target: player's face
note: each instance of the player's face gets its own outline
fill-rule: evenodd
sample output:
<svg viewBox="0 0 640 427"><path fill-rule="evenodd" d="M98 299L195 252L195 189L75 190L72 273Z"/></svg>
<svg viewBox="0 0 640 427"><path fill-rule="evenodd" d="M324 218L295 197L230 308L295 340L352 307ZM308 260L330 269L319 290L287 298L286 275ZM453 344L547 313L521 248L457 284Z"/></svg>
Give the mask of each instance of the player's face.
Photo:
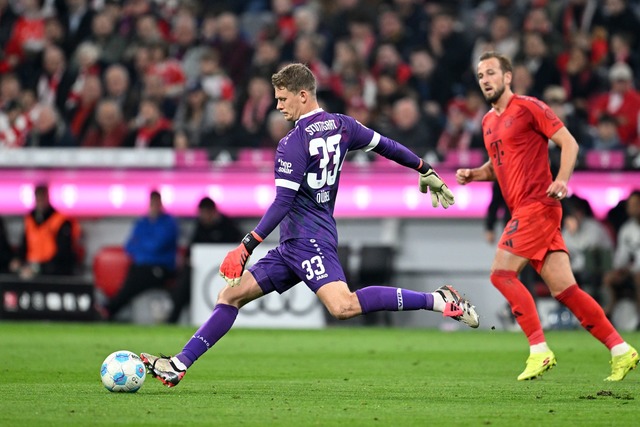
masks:
<svg viewBox="0 0 640 427"><path fill-rule="evenodd" d="M283 88L275 88L275 97L277 101L277 110L281 112L287 121L297 121L301 115L301 112L303 104L302 99L303 97L301 92L295 93Z"/></svg>
<svg viewBox="0 0 640 427"><path fill-rule="evenodd" d="M505 91L506 85L511 83L511 72L503 73L497 58L490 58L479 62L477 70L477 76L479 84L485 98L489 103L493 104L498 101Z"/></svg>

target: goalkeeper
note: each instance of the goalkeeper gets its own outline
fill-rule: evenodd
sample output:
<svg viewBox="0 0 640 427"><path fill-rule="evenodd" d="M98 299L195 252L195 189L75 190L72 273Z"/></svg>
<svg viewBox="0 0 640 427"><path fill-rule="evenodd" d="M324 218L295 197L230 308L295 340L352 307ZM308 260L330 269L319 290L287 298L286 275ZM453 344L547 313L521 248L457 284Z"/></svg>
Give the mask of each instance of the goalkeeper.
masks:
<svg viewBox="0 0 640 427"><path fill-rule="evenodd" d="M151 374L170 387L177 385L192 364L230 330L242 306L273 291L283 293L302 281L312 290L335 319L346 319L376 311L427 310L441 313L474 328L478 327L478 317L473 306L451 286L443 286L434 292L426 293L391 287L367 287L351 292L345 281L345 276L337 255L338 236L333 214L342 164L348 151L359 150L372 151L419 172L419 189L424 193L429 192L433 207L447 208L455 203L452 192L432 168L404 146L375 132L348 116L326 112L319 107L316 97L316 79L308 68L301 64L290 64L272 76L277 108L288 121L296 122L294 129L279 142L276 152L275 171L276 197L255 229L246 235L238 247L227 254L220 267L220 273L229 284L219 294L213 313L186 344L181 352L173 357L158 357L144 352L141 356ZM251 253L277 226L280 226L280 244L245 272Z"/></svg>

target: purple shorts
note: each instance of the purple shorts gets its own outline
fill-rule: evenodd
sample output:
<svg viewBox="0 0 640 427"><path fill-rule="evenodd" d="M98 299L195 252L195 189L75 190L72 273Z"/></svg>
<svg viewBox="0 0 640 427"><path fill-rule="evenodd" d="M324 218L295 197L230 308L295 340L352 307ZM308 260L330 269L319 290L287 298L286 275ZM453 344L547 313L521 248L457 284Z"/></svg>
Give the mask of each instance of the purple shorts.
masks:
<svg viewBox="0 0 640 427"><path fill-rule="evenodd" d="M334 281L345 281L345 275L338 258L336 246L324 241L313 239L291 239L282 243L277 247L271 250L249 269L265 295L275 290L281 294L302 281L315 293L321 286Z"/></svg>

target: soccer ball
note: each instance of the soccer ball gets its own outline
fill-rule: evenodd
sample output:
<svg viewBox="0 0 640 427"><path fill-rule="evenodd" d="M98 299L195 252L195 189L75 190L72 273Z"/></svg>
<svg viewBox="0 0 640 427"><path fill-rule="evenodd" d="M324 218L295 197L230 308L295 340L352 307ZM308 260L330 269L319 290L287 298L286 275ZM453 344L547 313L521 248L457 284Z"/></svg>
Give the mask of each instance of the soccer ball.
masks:
<svg viewBox="0 0 640 427"><path fill-rule="evenodd" d="M113 353L108 356L102 364L100 372L102 382L107 389L112 392L137 392L142 386L145 380L146 374L145 368L143 363L138 355L126 350L121 350Z"/></svg>

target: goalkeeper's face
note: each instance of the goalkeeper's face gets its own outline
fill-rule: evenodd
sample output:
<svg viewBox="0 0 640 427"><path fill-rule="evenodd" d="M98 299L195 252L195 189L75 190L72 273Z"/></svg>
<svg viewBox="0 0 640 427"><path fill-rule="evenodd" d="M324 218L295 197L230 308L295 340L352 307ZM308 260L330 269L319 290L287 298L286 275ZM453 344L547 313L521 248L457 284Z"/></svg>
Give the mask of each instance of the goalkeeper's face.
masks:
<svg viewBox="0 0 640 427"><path fill-rule="evenodd" d="M296 93L283 88L275 88L275 97L277 101L277 110L281 112L286 120L294 122L298 120L300 116L306 113L305 108L307 104L307 93L303 90Z"/></svg>

